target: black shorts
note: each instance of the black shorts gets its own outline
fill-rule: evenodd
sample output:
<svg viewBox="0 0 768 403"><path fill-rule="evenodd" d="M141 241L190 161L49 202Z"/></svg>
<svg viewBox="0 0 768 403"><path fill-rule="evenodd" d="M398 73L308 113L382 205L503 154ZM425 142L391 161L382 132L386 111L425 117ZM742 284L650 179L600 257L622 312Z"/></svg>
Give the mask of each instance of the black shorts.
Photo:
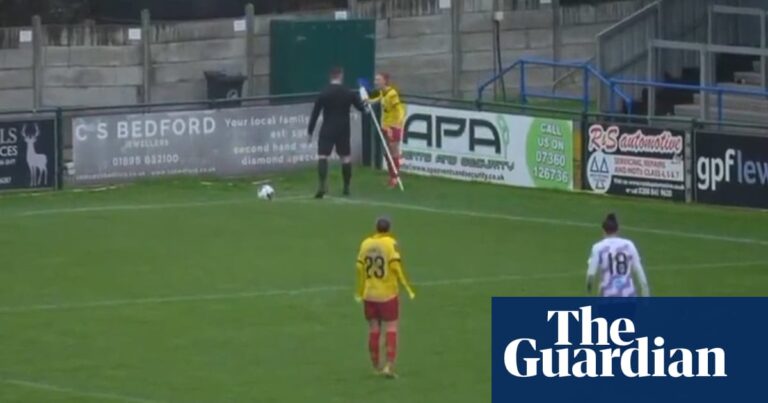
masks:
<svg viewBox="0 0 768 403"><path fill-rule="evenodd" d="M351 153L351 141L350 136L340 136L330 137L320 136L318 144L318 155L323 156L330 156L335 149L336 152L339 157L348 157Z"/></svg>

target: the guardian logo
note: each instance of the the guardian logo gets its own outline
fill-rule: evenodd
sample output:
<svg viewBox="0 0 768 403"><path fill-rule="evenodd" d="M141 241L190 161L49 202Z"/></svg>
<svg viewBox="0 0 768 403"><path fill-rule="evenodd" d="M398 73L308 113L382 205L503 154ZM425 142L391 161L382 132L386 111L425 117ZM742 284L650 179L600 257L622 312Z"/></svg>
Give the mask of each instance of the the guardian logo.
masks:
<svg viewBox="0 0 768 403"><path fill-rule="evenodd" d="M722 348L701 348L694 350L683 348L667 348L663 337L635 337L635 323L629 318L620 318L612 321L599 317L593 318L591 306L583 306L577 310L547 311L547 322L556 326L557 334L554 348L541 348L536 339L528 338L515 339L508 343L504 352L504 365L508 373L515 377L524 378L543 376L549 378L573 377L578 378L596 378L622 376L631 378L658 377L665 378L726 377L726 351ZM570 328L574 322L580 325L579 329Z"/></svg>

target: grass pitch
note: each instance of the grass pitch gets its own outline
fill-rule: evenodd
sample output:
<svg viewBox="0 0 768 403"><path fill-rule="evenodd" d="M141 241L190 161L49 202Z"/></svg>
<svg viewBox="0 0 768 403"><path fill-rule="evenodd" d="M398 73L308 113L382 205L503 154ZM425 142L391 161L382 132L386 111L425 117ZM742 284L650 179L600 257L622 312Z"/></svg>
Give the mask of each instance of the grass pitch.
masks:
<svg viewBox="0 0 768 403"><path fill-rule="evenodd" d="M357 170L353 198L314 201L303 197L315 189L311 171L274 180L279 198L271 203L255 199L256 187L248 182L169 181L134 185L98 192L66 192L38 195L7 195L0 198L0 402L325 402L482 402L490 400L490 296L582 295L587 254L592 243L600 237L599 222L607 211L616 211L643 256L654 295L739 296L768 295L768 217L767 213L502 187L408 176L406 193L385 190L383 174ZM356 247L381 213L391 216L403 250L405 266L417 288L417 300L403 302L398 381L388 381L371 375L366 350L366 329L360 306L352 300Z"/></svg>

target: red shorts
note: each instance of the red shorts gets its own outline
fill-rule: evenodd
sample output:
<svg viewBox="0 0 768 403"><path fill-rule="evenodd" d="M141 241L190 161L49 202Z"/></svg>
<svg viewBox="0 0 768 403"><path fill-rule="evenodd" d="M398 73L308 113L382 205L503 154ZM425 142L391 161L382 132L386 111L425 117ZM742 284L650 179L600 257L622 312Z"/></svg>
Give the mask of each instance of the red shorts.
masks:
<svg viewBox="0 0 768 403"><path fill-rule="evenodd" d="M387 301L383 302L364 301L364 312L366 320L378 320L386 322L395 321L399 319L399 303L398 296Z"/></svg>
<svg viewBox="0 0 768 403"><path fill-rule="evenodd" d="M389 142L399 142L402 140L403 130L402 128L391 127L387 129L386 130L386 135L388 139Z"/></svg>

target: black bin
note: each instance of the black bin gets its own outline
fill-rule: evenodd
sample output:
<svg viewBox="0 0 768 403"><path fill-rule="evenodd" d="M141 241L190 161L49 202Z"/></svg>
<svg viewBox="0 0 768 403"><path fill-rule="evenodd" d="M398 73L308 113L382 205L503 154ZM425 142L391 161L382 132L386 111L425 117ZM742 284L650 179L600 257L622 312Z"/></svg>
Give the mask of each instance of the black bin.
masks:
<svg viewBox="0 0 768 403"><path fill-rule="evenodd" d="M243 85L246 79L244 75L235 75L229 74L219 71L204 71L207 83L207 93L208 99L213 101L222 100L232 100L221 103L217 101L217 104L229 106L240 106L241 104Z"/></svg>

